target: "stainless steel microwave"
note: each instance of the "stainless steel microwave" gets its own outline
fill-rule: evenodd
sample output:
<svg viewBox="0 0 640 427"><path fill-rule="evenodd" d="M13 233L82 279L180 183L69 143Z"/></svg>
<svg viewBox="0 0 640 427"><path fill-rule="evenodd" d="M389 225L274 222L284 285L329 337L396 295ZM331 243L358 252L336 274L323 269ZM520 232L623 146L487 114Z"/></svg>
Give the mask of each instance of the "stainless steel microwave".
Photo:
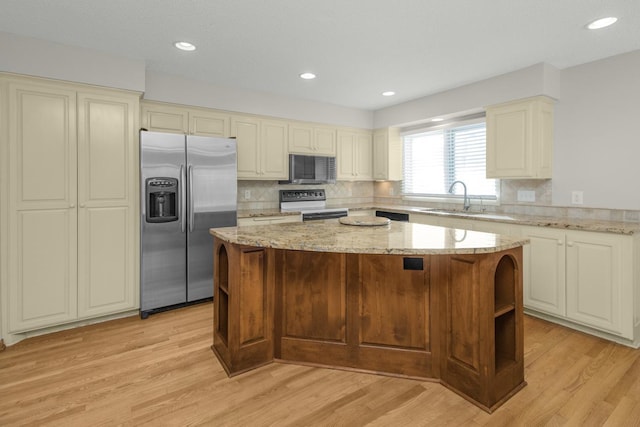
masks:
<svg viewBox="0 0 640 427"><path fill-rule="evenodd" d="M284 181L279 181L280 184L313 184L336 183L336 161L335 157L306 155L289 154L289 179Z"/></svg>

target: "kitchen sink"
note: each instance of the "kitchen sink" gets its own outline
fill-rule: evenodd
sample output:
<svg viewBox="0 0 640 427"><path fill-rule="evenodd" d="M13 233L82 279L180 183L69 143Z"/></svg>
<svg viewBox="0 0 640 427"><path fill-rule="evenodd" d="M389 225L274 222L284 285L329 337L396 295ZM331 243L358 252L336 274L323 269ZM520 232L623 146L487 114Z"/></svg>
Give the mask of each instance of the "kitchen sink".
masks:
<svg viewBox="0 0 640 427"><path fill-rule="evenodd" d="M419 210L426 213L431 213L439 215L445 215L471 217L490 219L502 220L509 219L514 219L508 215L475 211L452 210L448 209L430 208L424 208Z"/></svg>

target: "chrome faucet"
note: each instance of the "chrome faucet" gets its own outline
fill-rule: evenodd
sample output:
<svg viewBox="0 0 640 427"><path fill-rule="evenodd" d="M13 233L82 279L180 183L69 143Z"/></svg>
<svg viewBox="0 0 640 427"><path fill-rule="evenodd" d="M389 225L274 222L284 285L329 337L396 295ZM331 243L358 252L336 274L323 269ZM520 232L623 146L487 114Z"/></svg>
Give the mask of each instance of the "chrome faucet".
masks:
<svg viewBox="0 0 640 427"><path fill-rule="evenodd" d="M451 184L451 185L448 191L449 193L453 194L454 185L458 183L462 184L464 191L463 204L463 208L465 211L469 210L470 206L470 201L467 195L467 189L466 185L463 181L457 180Z"/></svg>

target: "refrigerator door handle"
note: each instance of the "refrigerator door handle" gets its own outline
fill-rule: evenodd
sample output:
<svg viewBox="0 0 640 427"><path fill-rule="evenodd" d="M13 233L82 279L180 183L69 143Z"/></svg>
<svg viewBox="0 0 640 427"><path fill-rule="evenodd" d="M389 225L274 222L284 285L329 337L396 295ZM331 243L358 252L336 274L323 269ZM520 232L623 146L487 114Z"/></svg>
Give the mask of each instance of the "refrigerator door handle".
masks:
<svg viewBox="0 0 640 427"><path fill-rule="evenodd" d="M185 195L186 190L184 165L180 165L180 180L181 184L180 205L181 230L182 233L184 233L186 229L186 216L185 218L186 210L186 193Z"/></svg>
<svg viewBox="0 0 640 427"><path fill-rule="evenodd" d="M194 207L193 186L193 165L188 165L188 171L189 179L188 177L189 187L189 231L193 233L195 220Z"/></svg>

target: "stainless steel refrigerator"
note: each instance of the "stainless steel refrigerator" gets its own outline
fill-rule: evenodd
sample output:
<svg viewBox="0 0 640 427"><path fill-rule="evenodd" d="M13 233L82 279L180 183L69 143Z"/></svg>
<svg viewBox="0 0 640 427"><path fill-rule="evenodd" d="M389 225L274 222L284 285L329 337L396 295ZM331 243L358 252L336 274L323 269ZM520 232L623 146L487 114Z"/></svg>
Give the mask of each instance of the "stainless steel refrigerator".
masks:
<svg viewBox="0 0 640 427"><path fill-rule="evenodd" d="M193 136L144 131L140 132L141 190L141 301L140 316L145 319L150 313L213 297L213 242L208 230L214 227L235 226L237 222L237 172L236 143L234 139Z"/></svg>

